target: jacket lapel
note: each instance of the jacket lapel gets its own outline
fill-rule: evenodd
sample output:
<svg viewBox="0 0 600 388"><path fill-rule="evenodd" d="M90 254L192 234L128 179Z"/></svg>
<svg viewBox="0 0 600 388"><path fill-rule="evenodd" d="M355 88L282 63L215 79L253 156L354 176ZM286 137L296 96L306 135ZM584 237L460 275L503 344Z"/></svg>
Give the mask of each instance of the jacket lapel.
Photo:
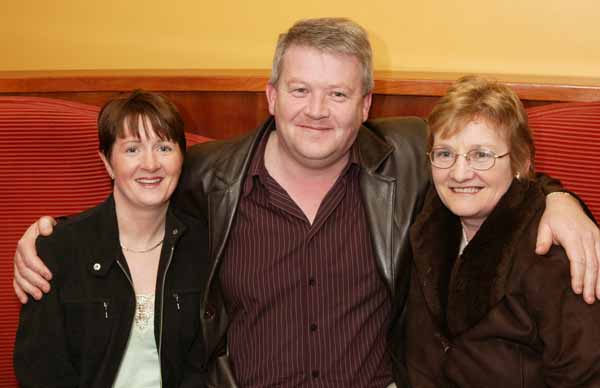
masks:
<svg viewBox="0 0 600 388"><path fill-rule="evenodd" d="M118 237L119 235L114 199L112 193L99 207L94 210L98 212L95 226L96 232L92 239L87 242L90 254L89 258L88 269L89 273L96 277L103 277L107 275L114 262L118 260L122 255Z"/></svg>
<svg viewBox="0 0 600 388"><path fill-rule="evenodd" d="M216 163L214 189L208 193L208 207L209 221L211 258L217 262L220 260L226 245L240 199L246 174L257 147L263 135L271 131L274 126L274 120L271 116L256 133L239 143L233 143L236 149L223 153L223 158ZM239 172L233 176L231 172Z"/></svg>
<svg viewBox="0 0 600 388"><path fill-rule="evenodd" d="M392 147L380 140L365 127L361 127L358 134L359 156L361 168L360 179L360 184L363 201L375 256L378 267L389 288L393 292L395 288L394 276L396 272L393 263L393 239L395 235L394 212L389 210L394 208L396 179L377 173L377 169L392 152Z"/></svg>
<svg viewBox="0 0 600 388"><path fill-rule="evenodd" d="M227 189L222 190L209 193L208 198L208 204L210 225L209 226L211 233L210 237L211 241L211 257L218 260L223 253L226 243L233 221L239 199L241 183L235 182Z"/></svg>
<svg viewBox="0 0 600 388"><path fill-rule="evenodd" d="M413 259L417 276L410 281L419 283L430 312L439 325L446 326L446 298L450 272L452 264L458 254L460 239L460 221L442 203L432 185L426 196L423 210L418 217L410 232L411 243L413 250Z"/></svg>

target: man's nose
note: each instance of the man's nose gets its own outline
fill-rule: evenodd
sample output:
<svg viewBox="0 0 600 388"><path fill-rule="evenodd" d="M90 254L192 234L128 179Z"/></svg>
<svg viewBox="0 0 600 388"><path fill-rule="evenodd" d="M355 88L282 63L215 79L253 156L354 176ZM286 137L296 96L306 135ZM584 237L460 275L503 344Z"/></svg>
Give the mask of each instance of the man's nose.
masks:
<svg viewBox="0 0 600 388"><path fill-rule="evenodd" d="M320 119L325 118L329 116L329 109L327 101L325 96L319 93L313 93L309 96L309 100L305 112L310 118L315 119Z"/></svg>

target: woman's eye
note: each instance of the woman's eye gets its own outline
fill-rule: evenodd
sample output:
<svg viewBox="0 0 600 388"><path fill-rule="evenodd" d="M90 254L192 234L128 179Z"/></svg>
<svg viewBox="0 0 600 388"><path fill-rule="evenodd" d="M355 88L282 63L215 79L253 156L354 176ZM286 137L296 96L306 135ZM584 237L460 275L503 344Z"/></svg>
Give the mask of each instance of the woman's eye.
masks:
<svg viewBox="0 0 600 388"><path fill-rule="evenodd" d="M486 159L493 157L493 155L490 151L484 150L476 150L473 154L474 158L479 160Z"/></svg>
<svg viewBox="0 0 600 388"><path fill-rule="evenodd" d="M133 146L132 146L125 148L125 153L136 153L138 150L138 148Z"/></svg>
<svg viewBox="0 0 600 388"><path fill-rule="evenodd" d="M162 152L169 152L173 150L173 147L169 145L160 145L158 148L159 151Z"/></svg>
<svg viewBox="0 0 600 388"><path fill-rule="evenodd" d="M438 150L436 151L435 152L435 157L445 159L443 158L448 158L452 157L452 152L448 150Z"/></svg>

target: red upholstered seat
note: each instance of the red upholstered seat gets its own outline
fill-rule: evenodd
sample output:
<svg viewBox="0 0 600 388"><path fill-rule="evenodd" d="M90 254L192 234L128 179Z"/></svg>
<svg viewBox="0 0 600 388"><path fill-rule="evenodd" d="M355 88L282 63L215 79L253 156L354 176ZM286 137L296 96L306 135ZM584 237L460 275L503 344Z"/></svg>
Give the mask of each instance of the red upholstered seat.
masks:
<svg viewBox="0 0 600 388"><path fill-rule="evenodd" d="M111 189L110 181L97 154L98 146L96 121L99 107L61 100L29 97L0 97L0 172L4 183L0 192L0 213L2 217L0 224L0 304L2 308L0 319L0 387L17 387L12 365L12 352L20 307L12 288L12 258L17 240L28 226L41 215L47 214L56 216L76 213L99 203L107 196ZM186 134L190 145L210 139L194 134Z"/></svg>
<svg viewBox="0 0 600 388"><path fill-rule="evenodd" d="M557 103L528 109L529 125L533 129L536 148L536 169L547 173L561 180L564 186L578 194L589 206L596 219L600 221L600 101L591 103Z"/></svg>

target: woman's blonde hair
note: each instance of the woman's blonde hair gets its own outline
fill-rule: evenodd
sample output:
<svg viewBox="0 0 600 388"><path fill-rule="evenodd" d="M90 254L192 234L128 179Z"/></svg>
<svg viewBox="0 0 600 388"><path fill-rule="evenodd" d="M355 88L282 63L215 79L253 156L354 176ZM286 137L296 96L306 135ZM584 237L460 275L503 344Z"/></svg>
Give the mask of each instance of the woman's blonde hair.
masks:
<svg viewBox="0 0 600 388"><path fill-rule="evenodd" d="M434 107L428 118L429 130L429 148L433 147L433 139L436 134L443 138L452 136L463 129L470 122L477 120L482 120L497 131L509 144L511 166L513 174L531 180L534 176L534 163L535 149L531 130L529 129L527 115L522 103L514 91L507 86L496 81L480 76L469 75L461 78L454 83Z"/></svg>

